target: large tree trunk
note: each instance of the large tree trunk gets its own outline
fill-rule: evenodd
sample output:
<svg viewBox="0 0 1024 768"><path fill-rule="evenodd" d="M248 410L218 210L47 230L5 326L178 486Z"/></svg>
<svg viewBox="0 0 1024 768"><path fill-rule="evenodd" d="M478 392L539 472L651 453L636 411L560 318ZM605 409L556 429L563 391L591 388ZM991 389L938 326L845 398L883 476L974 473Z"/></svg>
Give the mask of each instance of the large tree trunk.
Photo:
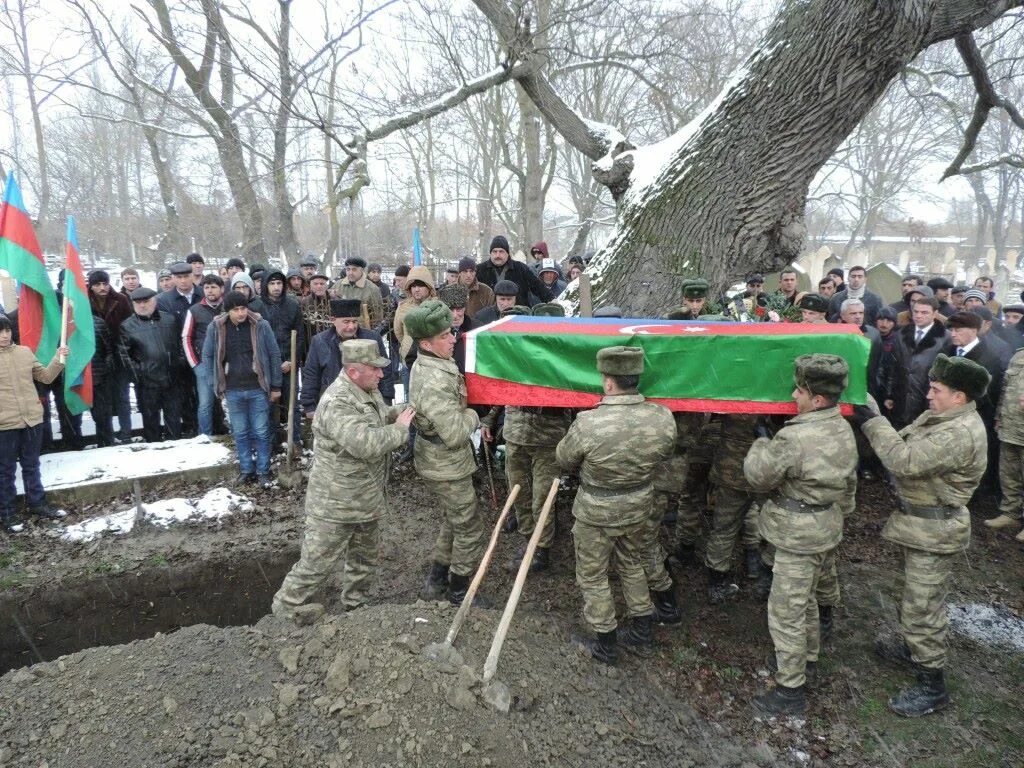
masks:
<svg viewBox="0 0 1024 768"><path fill-rule="evenodd" d="M541 157L541 114L524 90L517 83L516 92L520 115L520 130L523 146L524 168L520 169L520 228L523 250L528 254L532 243L543 239L543 216L544 206L543 173L544 169Z"/></svg>
<svg viewBox="0 0 1024 768"><path fill-rule="evenodd" d="M293 75L290 54L290 12L291 0L279 0L280 22L278 33L279 97L274 123L273 184L277 220L276 235L278 253L283 255L293 263L299 251L294 224L295 207L290 198L287 183L287 154L289 121L294 95Z"/></svg>

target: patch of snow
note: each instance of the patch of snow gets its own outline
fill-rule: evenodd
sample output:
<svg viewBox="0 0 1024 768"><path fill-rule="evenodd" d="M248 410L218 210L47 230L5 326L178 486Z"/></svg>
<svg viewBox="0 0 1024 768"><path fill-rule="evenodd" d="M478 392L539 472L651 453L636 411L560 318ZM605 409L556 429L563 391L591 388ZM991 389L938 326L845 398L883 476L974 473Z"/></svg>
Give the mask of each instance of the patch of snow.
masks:
<svg viewBox="0 0 1024 768"><path fill-rule="evenodd" d="M223 487L218 487L209 491L199 499L172 498L143 505L143 519L153 526L168 527L174 524L203 520L219 520L239 511L252 511L253 505L250 500ZM86 520L63 528L56 534L63 540L69 542L89 542L104 534L121 535L128 533L134 528L137 516L136 507L123 511Z"/></svg>
<svg viewBox="0 0 1024 768"><path fill-rule="evenodd" d="M949 605L947 612L952 630L982 645L993 647L1005 647L1024 652L1024 619L1015 615L1002 606L994 606L975 603Z"/></svg>

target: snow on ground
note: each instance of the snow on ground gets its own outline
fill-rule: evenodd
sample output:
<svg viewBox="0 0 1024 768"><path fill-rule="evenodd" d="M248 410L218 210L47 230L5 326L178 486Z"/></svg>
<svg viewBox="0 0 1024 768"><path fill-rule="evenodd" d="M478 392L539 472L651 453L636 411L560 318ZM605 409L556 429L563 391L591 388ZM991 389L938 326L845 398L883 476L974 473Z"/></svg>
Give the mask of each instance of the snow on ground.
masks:
<svg viewBox="0 0 1024 768"><path fill-rule="evenodd" d="M1024 620L1002 607L975 603L949 605L948 613L951 626L954 631L982 645L993 647L1008 647L1024 653Z"/></svg>
<svg viewBox="0 0 1024 768"><path fill-rule="evenodd" d="M220 487L211 490L199 499L171 498L143 505L143 520L153 526L168 527L173 524L204 520L219 520L239 511L250 511L253 507L252 502L243 496L236 495L226 488ZM120 512L93 518L62 528L55 535L68 542L88 542L104 534L122 535L132 531L137 521L137 509L133 507Z"/></svg>
<svg viewBox="0 0 1024 768"><path fill-rule="evenodd" d="M41 457L41 472L44 487L49 490L151 476L230 464L234 459L234 453L227 445L214 442L206 435L190 439L157 443L139 443L80 451L46 454ZM19 472L17 491L21 495L23 489Z"/></svg>

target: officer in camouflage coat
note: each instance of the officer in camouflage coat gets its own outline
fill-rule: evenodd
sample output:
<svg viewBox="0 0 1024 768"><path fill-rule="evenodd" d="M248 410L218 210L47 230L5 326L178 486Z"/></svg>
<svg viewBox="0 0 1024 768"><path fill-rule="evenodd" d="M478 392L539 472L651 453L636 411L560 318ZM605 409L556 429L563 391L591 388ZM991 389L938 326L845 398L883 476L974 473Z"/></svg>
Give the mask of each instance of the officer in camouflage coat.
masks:
<svg viewBox="0 0 1024 768"><path fill-rule="evenodd" d="M799 414L784 425L771 440L762 437L754 441L744 461L744 475L753 489L770 495L761 508L759 523L760 535L775 547L774 576L768 603L768 623L775 649L776 687L754 699L754 708L767 715L802 714L806 708L804 687L807 673L814 673L819 652L819 624L815 590L828 554L842 539L843 511L852 509L856 487L857 448L853 431L841 415L837 402L848 381L848 364L839 356L816 354L796 358L793 396Z"/></svg>
<svg viewBox="0 0 1024 768"><path fill-rule="evenodd" d="M966 506L981 481L987 465L987 434L975 402L984 396L991 377L984 367L964 357L948 357L939 353L929 371L928 410L898 433L872 406L857 406L854 417L887 471L893 476L902 508L891 515L882 532L883 538L902 546L905 566L899 637L882 636L875 645L882 657L914 666L918 684L889 699L889 707L902 716L917 717L946 707L949 702L944 673L947 657L947 623L946 602L954 558L968 548L971 531L970 514Z"/></svg>
<svg viewBox="0 0 1024 768"><path fill-rule="evenodd" d="M652 645L652 605L643 566L643 539L653 500L653 477L659 465L671 455L675 438L675 424L670 410L649 402L636 390L643 370L643 350L618 346L599 350L596 367L603 375L604 397L595 409L581 413L556 448L557 463L566 471L580 469L580 485L573 506L576 577L584 598L584 617L597 635L582 642L595 659L612 665L617 659L617 640L642 653ZM608 577L609 566L614 555L630 622L629 628L617 632L615 608Z"/></svg>
<svg viewBox="0 0 1024 768"><path fill-rule="evenodd" d="M411 370L409 400L416 412L415 425L417 436L414 446L414 467L425 485L439 500L443 517L432 555L432 563L424 591L426 598L437 598L446 592L451 603L460 604L467 593L470 578L483 552L485 533L472 477L476 467L470 435L481 425L477 413L467 406L467 393L464 379L453 359L455 337L451 329L452 311L439 300L427 300L404 316L405 330L417 344L417 356Z"/></svg>
<svg viewBox="0 0 1024 768"><path fill-rule="evenodd" d="M378 566L378 524L386 509L385 487L391 453L405 445L414 412L402 406L387 408L377 388L390 359L381 356L374 340L347 340L341 345L343 370L322 396L313 422L314 454L306 495L306 527L300 560L290 571L273 600L272 609L275 615L287 615L310 599L343 556L345 561L342 579L342 601L347 611L366 603Z"/></svg>

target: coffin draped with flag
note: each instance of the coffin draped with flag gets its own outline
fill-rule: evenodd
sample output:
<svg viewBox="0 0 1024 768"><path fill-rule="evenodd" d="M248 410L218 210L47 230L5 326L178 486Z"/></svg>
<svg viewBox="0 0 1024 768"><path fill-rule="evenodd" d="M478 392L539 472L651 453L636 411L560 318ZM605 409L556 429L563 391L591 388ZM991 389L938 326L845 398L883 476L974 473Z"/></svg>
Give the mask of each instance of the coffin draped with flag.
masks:
<svg viewBox="0 0 1024 768"><path fill-rule="evenodd" d="M639 347L645 351L645 370L639 387L645 396L676 411L701 411L731 413L796 413L792 399L794 358L804 354L827 353L842 356L850 366L849 384L841 400L847 404L864 404L867 396L867 366L870 344L856 326L837 324L746 323L620 319L541 318L512 316L466 334L466 377L470 403L590 408L602 398L602 379L596 368L596 355L600 348L616 345Z"/></svg>

